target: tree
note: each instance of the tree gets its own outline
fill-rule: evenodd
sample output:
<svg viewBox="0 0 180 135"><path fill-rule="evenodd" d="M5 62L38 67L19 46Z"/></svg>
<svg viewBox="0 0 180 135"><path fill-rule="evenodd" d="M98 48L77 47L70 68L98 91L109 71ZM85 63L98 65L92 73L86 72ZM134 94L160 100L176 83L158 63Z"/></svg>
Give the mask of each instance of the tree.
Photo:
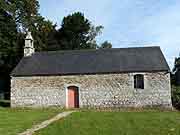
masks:
<svg viewBox="0 0 180 135"><path fill-rule="evenodd" d="M22 34L20 34L21 36L24 32L24 36L25 35L27 31L31 31L35 41L35 47L37 51L42 51L47 49L49 39L48 38L51 32L55 30L56 25L51 22L52 21L47 20L38 13L39 7L39 2L36 0L2 0L0 4L0 6L10 14L15 22L17 26L17 28L16 26L18 32ZM51 39L52 41L52 36ZM22 38L17 38L20 39ZM22 42L21 40L20 43Z"/></svg>
<svg viewBox="0 0 180 135"><path fill-rule="evenodd" d="M175 83L178 85L180 85L180 56L176 58L175 57L175 61L173 71L175 74Z"/></svg>
<svg viewBox="0 0 180 135"><path fill-rule="evenodd" d="M20 31L25 31L33 26L34 26L35 20L36 22L36 17L39 16L38 9L39 11L39 2L36 0L1 0L0 3L0 7L4 9L6 11L12 16L14 21L15 21L17 25L17 29Z"/></svg>
<svg viewBox="0 0 180 135"><path fill-rule="evenodd" d="M21 31L27 31L27 29L32 30L37 20L37 17L40 16L38 12L39 8L39 2L36 0L8 0L9 1L10 1L12 5L12 10L13 8L12 12L15 20L18 26L18 30Z"/></svg>
<svg viewBox="0 0 180 135"><path fill-rule="evenodd" d="M175 59L173 71L176 71L180 69L180 56L178 57L175 58Z"/></svg>
<svg viewBox="0 0 180 135"><path fill-rule="evenodd" d="M34 43L36 51L49 51L49 45L56 44L56 42L57 42L55 37L56 29L56 24L54 24L50 21L49 20L45 20L45 18L41 16L38 16L35 24L31 29L30 32L31 30L34 39Z"/></svg>
<svg viewBox="0 0 180 135"><path fill-rule="evenodd" d="M174 86L173 84L172 89L172 102L173 106L177 109L180 109L180 87L178 86Z"/></svg>
<svg viewBox="0 0 180 135"><path fill-rule="evenodd" d="M9 75L11 71L17 63L16 50L17 36L16 38L17 32L16 26L17 27L15 20L14 20L12 15L10 14L6 8L7 7L0 6L0 79L1 81L0 86L2 90L3 88L5 94L6 95L4 96L9 98L10 82L10 77ZM0 4L1 5L2 5L1 1ZM7 3L2 3L5 4Z"/></svg>
<svg viewBox="0 0 180 135"><path fill-rule="evenodd" d="M61 27L58 31L56 35L58 42L59 46L56 48L64 50L87 49L96 49L97 43L96 45L95 38L96 36L101 33L102 28L103 28L102 26L98 26L96 27L91 24L89 20L85 18L83 14L79 12L77 12L70 15L69 15L63 19Z"/></svg>
<svg viewBox="0 0 180 135"><path fill-rule="evenodd" d="M99 49L112 48L112 44L110 42L106 41L104 42L98 47Z"/></svg>
<svg viewBox="0 0 180 135"><path fill-rule="evenodd" d="M180 86L179 88L180 84L180 56L176 58L175 57L175 61L172 75L171 76L171 83L173 84L172 87L172 102L174 107L178 109L180 109Z"/></svg>
<svg viewBox="0 0 180 135"><path fill-rule="evenodd" d="M0 69L1 67L0 73L1 75L5 73L9 73L15 64L13 60L15 56L16 46L17 39L16 37L17 33L16 24L14 20L13 19L12 15L7 12L6 10L1 7L0 8L0 27L1 25L0 32Z"/></svg>
<svg viewBox="0 0 180 135"><path fill-rule="evenodd" d="M16 6L15 17L16 22L18 25L18 30L22 32L24 32L31 31L34 39L36 52L37 51L43 51L47 50L48 47L49 37L54 30L55 32L55 29L56 25L54 24L49 20L47 20L38 13L39 7L39 2L36 0L15 0L15 2L14 2ZM51 43L53 39L54 41L55 39L56 38L51 36Z"/></svg>

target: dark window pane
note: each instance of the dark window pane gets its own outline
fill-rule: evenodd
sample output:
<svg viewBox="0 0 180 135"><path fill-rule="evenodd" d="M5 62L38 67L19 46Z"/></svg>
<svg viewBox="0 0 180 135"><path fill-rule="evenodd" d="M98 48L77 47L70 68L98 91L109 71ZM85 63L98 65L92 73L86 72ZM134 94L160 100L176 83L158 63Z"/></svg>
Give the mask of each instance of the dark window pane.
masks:
<svg viewBox="0 0 180 135"><path fill-rule="evenodd" d="M134 88L140 89L144 89L144 77L145 76L138 74L134 76Z"/></svg>

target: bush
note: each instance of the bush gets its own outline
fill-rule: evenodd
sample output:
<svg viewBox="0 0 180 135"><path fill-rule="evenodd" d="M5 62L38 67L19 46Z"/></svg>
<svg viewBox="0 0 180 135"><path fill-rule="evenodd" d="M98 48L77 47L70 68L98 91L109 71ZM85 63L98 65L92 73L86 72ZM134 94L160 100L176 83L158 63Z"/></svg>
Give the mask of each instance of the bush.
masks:
<svg viewBox="0 0 180 135"><path fill-rule="evenodd" d="M173 106L177 109L180 109L180 86L177 86L173 85L172 88L172 102Z"/></svg>
<svg viewBox="0 0 180 135"><path fill-rule="evenodd" d="M0 107L10 107L10 101L8 100L0 100Z"/></svg>

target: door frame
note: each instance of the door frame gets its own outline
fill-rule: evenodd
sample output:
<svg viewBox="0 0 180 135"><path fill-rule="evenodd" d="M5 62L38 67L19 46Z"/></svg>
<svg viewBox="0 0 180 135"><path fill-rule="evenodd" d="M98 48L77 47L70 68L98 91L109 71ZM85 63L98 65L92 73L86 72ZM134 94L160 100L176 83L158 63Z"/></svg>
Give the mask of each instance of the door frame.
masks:
<svg viewBox="0 0 180 135"><path fill-rule="evenodd" d="M65 91L66 95L65 100L66 100L65 105L66 108L70 108L68 106L68 87L73 86L78 88L78 92L79 104L79 109L81 106L81 99L80 86L79 84L65 84Z"/></svg>

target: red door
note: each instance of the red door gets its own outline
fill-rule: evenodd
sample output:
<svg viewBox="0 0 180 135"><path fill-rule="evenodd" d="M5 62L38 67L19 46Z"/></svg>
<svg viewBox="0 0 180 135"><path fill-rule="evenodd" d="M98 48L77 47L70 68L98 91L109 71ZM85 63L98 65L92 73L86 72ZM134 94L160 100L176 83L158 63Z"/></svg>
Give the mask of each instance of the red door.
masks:
<svg viewBox="0 0 180 135"><path fill-rule="evenodd" d="M71 108L78 108L79 106L79 97L78 88L74 86L70 86L69 88L68 86L68 107Z"/></svg>

